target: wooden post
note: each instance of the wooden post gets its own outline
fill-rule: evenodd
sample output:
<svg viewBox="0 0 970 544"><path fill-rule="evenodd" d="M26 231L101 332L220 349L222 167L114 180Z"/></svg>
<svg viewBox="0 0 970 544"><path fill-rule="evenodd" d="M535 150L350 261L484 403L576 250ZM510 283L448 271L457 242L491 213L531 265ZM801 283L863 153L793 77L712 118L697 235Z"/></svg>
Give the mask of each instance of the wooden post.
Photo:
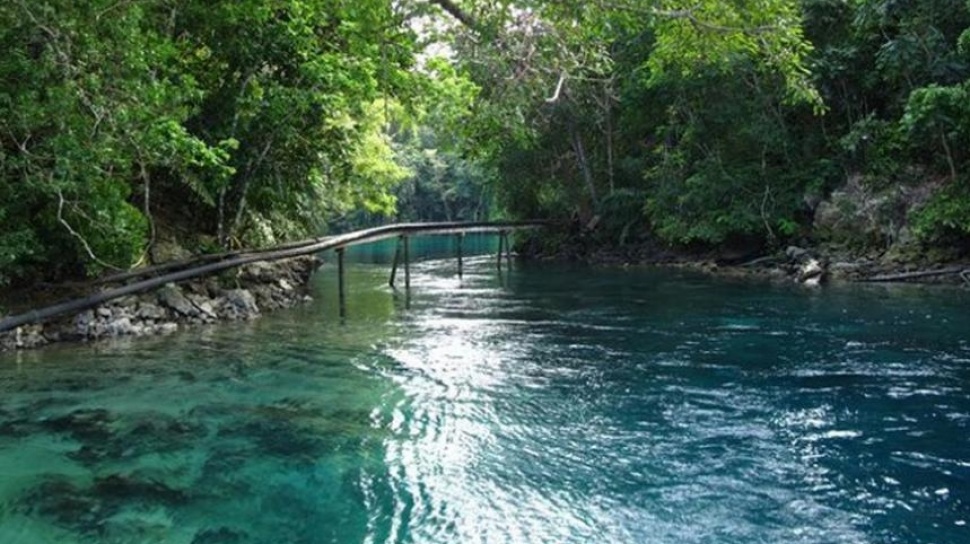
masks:
<svg viewBox="0 0 970 544"><path fill-rule="evenodd" d="M401 236L397 240L389 281L389 286L393 288L395 287L395 280L400 257L401 249Z"/></svg>
<svg viewBox="0 0 970 544"><path fill-rule="evenodd" d="M410 270L409 263L410 265L409 246L409 239L406 235L402 236L403 246L404 261L405 275L405 287L406 291L410 291Z"/></svg>
<svg viewBox="0 0 970 544"><path fill-rule="evenodd" d="M505 246L507 266L508 270L511 271L512 265L511 248L511 244L509 239L509 235L508 231L503 231L503 237L505 241Z"/></svg>
<svg viewBox="0 0 970 544"><path fill-rule="evenodd" d="M457 233L456 236L456 244L458 275L460 280L463 276L463 247L464 233Z"/></svg>
<svg viewBox="0 0 970 544"><path fill-rule="evenodd" d="M339 308L340 317L346 317L346 311L345 280L345 247L341 247L336 249L338 264L338 286Z"/></svg>
<svg viewBox="0 0 970 544"><path fill-rule="evenodd" d="M504 236L504 231L499 231L499 237L498 242L499 242L496 262L498 271L501 271L502 267L503 248Z"/></svg>

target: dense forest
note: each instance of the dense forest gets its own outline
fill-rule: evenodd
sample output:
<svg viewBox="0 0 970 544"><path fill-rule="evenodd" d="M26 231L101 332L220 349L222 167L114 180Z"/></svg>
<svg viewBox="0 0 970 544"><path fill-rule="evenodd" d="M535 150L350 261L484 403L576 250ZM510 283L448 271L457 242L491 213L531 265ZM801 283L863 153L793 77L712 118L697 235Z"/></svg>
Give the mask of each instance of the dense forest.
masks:
<svg viewBox="0 0 970 544"><path fill-rule="evenodd" d="M550 218L586 222L598 216L601 239L619 246L648 238L672 245L715 246L740 240L767 248L809 238L865 247L909 246L964 251L970 246L970 7L966 0L577 1L367 0L9 0L0 9L0 284L89 277L194 252L267 245L338 229L395 220Z"/></svg>

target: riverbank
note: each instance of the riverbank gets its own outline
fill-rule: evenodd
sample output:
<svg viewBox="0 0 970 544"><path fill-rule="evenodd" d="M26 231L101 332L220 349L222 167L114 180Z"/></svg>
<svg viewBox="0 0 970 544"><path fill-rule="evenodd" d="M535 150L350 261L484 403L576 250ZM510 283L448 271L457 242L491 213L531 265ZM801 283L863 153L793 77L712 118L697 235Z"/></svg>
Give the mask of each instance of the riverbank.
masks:
<svg viewBox="0 0 970 544"><path fill-rule="evenodd" d="M245 265L229 273L176 284L172 283L147 293L120 298L80 313L66 315L47 322L22 326L0 334L0 351L34 348L58 342L84 342L128 336L146 336L172 333L182 328L224 321L250 320L268 312L297 305L311 300L307 286L310 277L321 263L316 256L303 256L274 262L258 262Z"/></svg>
<svg viewBox="0 0 970 544"><path fill-rule="evenodd" d="M933 283L970 286L970 257L933 250L924 251L914 247L873 250L855 249L836 244L812 243L789 245L770 251L741 244L712 248L685 248L666 245L648 237L620 246L599 240L593 231L561 233L550 243L550 239L531 238L520 243L520 253L527 259L551 261L580 262L595 266L663 266L689 269L720 276L753 277L775 281L820 285L827 282L904 282Z"/></svg>

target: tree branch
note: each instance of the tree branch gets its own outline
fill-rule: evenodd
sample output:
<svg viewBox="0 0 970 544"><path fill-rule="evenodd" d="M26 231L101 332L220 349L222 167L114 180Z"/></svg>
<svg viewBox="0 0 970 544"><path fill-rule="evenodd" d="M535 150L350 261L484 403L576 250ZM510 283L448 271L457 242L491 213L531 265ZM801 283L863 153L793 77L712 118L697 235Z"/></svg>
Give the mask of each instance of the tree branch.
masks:
<svg viewBox="0 0 970 544"><path fill-rule="evenodd" d="M470 29L477 29L479 25L477 20L451 0L428 0L431 4L436 5L457 20Z"/></svg>
<svg viewBox="0 0 970 544"><path fill-rule="evenodd" d="M566 80L567 76L566 72L563 72L560 76L559 80L553 95L545 100L548 103L553 103L557 102L560 96L563 87Z"/></svg>
<svg viewBox="0 0 970 544"><path fill-rule="evenodd" d="M122 271L125 269L113 265L102 260L95 255L90 245L82 235L72 228L70 224L63 218L63 211L65 199L60 189L57 189L57 194L59 198L59 202L57 214L57 218L60 224L66 228L71 235L79 240L88 256L95 262L106 268L116 271Z"/></svg>

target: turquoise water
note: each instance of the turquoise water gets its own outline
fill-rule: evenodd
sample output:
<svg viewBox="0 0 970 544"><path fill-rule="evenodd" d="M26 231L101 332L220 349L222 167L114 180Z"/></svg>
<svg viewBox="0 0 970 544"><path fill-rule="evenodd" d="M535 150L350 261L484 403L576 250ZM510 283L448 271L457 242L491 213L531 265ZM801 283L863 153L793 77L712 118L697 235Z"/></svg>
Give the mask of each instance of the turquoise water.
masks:
<svg viewBox="0 0 970 544"><path fill-rule="evenodd" d="M451 260L415 264L410 298L386 288L387 266L351 265L346 320L338 318L333 270L325 269L316 280L317 303L250 323L212 326L165 337L0 356L0 543L462 543L466 542L797 543L970 543L970 293L955 289L848 286L809 290L754 282L716 280L680 272L519 265L510 275L498 276L491 256L466 262L466 276L459 282Z"/></svg>

